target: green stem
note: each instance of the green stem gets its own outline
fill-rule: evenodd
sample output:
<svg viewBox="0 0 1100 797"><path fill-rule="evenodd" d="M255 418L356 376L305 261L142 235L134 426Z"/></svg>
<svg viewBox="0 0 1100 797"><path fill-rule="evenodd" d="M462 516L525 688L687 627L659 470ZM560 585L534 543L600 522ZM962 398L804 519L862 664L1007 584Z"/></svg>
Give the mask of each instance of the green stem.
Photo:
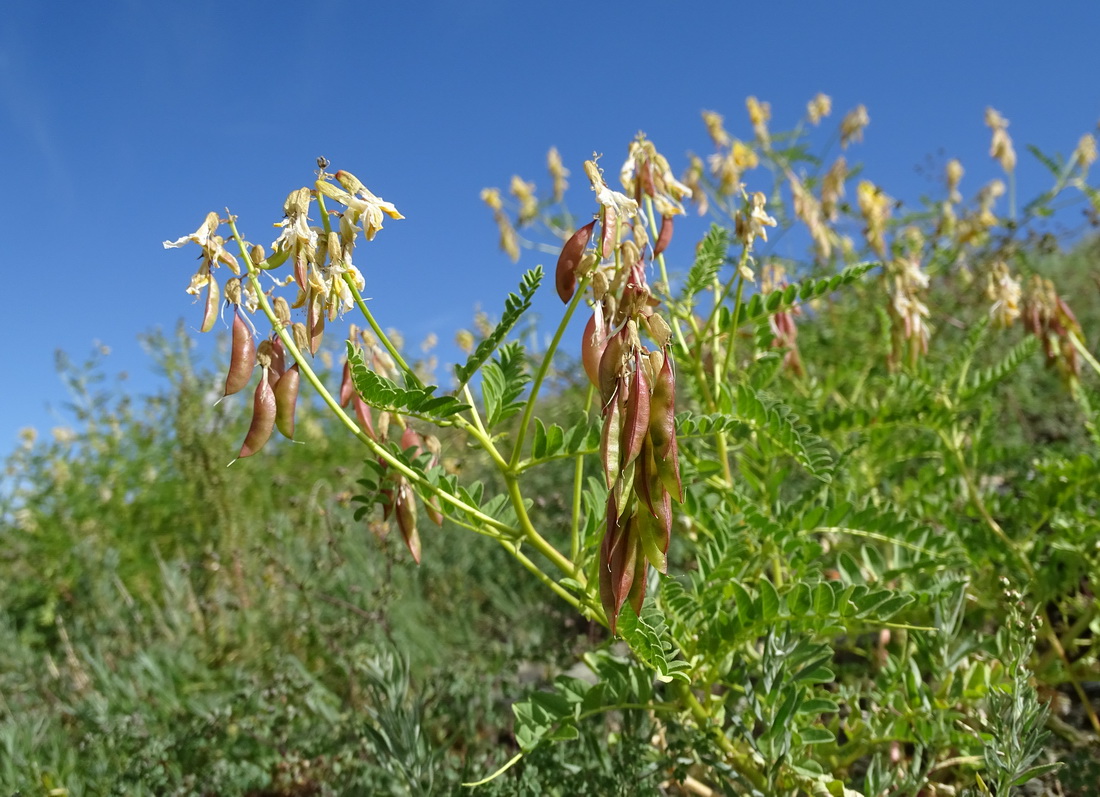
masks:
<svg viewBox="0 0 1100 797"><path fill-rule="evenodd" d="M527 431L530 425L541 386L551 366L553 358L568 324L583 296L589 279L586 277L581 279L545 353L533 380L530 394L524 408L523 414L517 431L512 455L509 461L509 470L514 470L520 461Z"/></svg>

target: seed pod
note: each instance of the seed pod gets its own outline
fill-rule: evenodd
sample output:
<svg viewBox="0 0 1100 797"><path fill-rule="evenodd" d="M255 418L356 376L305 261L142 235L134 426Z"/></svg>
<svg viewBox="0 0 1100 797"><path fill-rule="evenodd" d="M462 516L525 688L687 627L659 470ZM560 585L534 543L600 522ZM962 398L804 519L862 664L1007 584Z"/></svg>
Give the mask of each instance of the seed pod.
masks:
<svg viewBox="0 0 1100 797"><path fill-rule="evenodd" d="M296 400L299 392L300 380L299 366L296 362L292 367L284 372L278 379L274 387L274 393L276 405L276 427L287 439L294 439Z"/></svg>
<svg viewBox="0 0 1100 797"><path fill-rule="evenodd" d="M583 367L589 379L594 386L599 386L599 363L607 344L607 329L597 329L597 316L593 315L588 322L583 333L581 349Z"/></svg>
<svg viewBox="0 0 1100 797"><path fill-rule="evenodd" d="M396 496L396 517L398 525L407 546L415 561L418 565L421 560L421 546L417 528L417 511L413 493L408 483L403 479Z"/></svg>
<svg viewBox="0 0 1100 797"><path fill-rule="evenodd" d="M647 436L650 419L650 390L640 352L635 350L635 369L627 393L621 445L621 460L623 468L633 462L641 452L643 442Z"/></svg>
<svg viewBox="0 0 1100 797"><path fill-rule="evenodd" d="M649 437L654 450L654 461L657 472L664 487L679 504L683 502L683 491L678 464L678 446L675 433L675 380L671 364L671 356L666 356L660 372L654 384L650 402Z"/></svg>
<svg viewBox="0 0 1100 797"><path fill-rule="evenodd" d="M576 271L590 239L596 221L594 220L588 224L578 229L567 241L563 247L558 259L556 269L556 287L559 296L564 303L568 303L572 298L576 288L577 280Z"/></svg>
<svg viewBox="0 0 1100 797"><path fill-rule="evenodd" d="M239 306L235 306L232 333L231 359L223 393L223 397L237 393L248 384L256 361L256 352L250 327L243 317L243 313Z"/></svg>
<svg viewBox="0 0 1100 797"><path fill-rule="evenodd" d="M254 396L254 404L252 421L241 449L238 458L248 457L260 450L270 437L274 427L277 410L274 393L264 373L256 388Z"/></svg>
<svg viewBox="0 0 1100 797"><path fill-rule="evenodd" d="M667 247L671 240L673 232L673 216L663 216L658 238L655 244L653 250L654 257L661 254Z"/></svg>
<svg viewBox="0 0 1100 797"><path fill-rule="evenodd" d="M639 541L636 526L636 517L632 516L624 522L611 520L618 514L613 499L609 498L607 528L601 548L600 566L600 586L601 600L608 618L612 633L616 633L618 616L627 597L636 597L639 592L644 596L644 585L635 590L635 584L638 568L639 552Z"/></svg>
<svg viewBox="0 0 1100 797"><path fill-rule="evenodd" d="M370 408L357 392L353 392L352 399L355 413L361 428L367 435L373 439L378 439L372 421Z"/></svg>
<svg viewBox="0 0 1100 797"><path fill-rule="evenodd" d="M616 393L606 405L600 443L600 452L601 462L605 475L606 484L609 489L614 486L620 475L620 443L622 435L623 422L619 397Z"/></svg>
<svg viewBox="0 0 1100 797"><path fill-rule="evenodd" d="M607 341L599 363L597 384L599 388L602 402L605 407L616 391L619 377L623 367L625 340L625 327L624 330L611 336Z"/></svg>
<svg viewBox="0 0 1100 797"><path fill-rule="evenodd" d="M200 332L208 332L213 328L218 316L218 310L220 306L220 289L216 280L212 275L208 275L207 290L203 319L200 328Z"/></svg>
<svg viewBox="0 0 1100 797"><path fill-rule="evenodd" d="M355 390L353 382L351 377L350 364L346 359L343 366L339 398L340 406L346 407L351 400Z"/></svg>

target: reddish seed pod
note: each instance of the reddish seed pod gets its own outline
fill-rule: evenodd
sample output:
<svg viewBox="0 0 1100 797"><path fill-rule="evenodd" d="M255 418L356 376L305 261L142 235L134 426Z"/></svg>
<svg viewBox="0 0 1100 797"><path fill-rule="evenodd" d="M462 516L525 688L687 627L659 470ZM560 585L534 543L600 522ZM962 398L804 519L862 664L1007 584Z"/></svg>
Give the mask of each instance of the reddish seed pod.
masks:
<svg viewBox="0 0 1100 797"><path fill-rule="evenodd" d="M601 462L603 467L608 488L614 486L621 472L620 461L620 442L622 435L623 421L619 399L617 395L612 397L605 409L603 426L601 431L600 450Z"/></svg>
<svg viewBox="0 0 1100 797"><path fill-rule="evenodd" d="M260 450L270 437L274 427L277 410L274 392L264 374L257 385L254 396L254 404L252 421L241 449L238 458L248 457Z"/></svg>
<svg viewBox="0 0 1100 797"><path fill-rule="evenodd" d="M624 353L626 328L613 335L607 340L599 363L597 384L603 404L605 407L617 389L619 374L622 369Z"/></svg>
<svg viewBox="0 0 1100 797"><path fill-rule="evenodd" d="M256 361L256 353L251 329L243 316L243 312L239 305L235 307L232 331L231 360L222 397L237 393L248 384Z"/></svg>
<svg viewBox="0 0 1100 797"><path fill-rule="evenodd" d="M622 434L622 464L624 468L636 459L641 452L643 442L647 436L650 420L650 390L640 352L635 351L635 370L628 388Z"/></svg>
<svg viewBox="0 0 1100 797"><path fill-rule="evenodd" d="M292 367L284 372L278 379L274 387L274 392L276 404L276 415L275 422L278 429L287 439L294 439L296 400L299 392L300 380L299 365L295 363Z"/></svg>
<svg viewBox="0 0 1100 797"><path fill-rule="evenodd" d="M376 435L371 416L370 408L357 393L353 393L352 400L356 416L362 430L370 437L377 440L378 436Z"/></svg>
<svg viewBox="0 0 1100 797"><path fill-rule="evenodd" d="M572 298L576 289L577 280L576 271L591 237L596 220L578 229L568 240L563 247L557 262L555 279L558 295L564 303L568 303Z"/></svg>
<svg viewBox="0 0 1100 797"><path fill-rule="evenodd" d="M340 407L347 407L355 391L351 376L350 366L349 362L345 360L343 367L342 377L339 398Z"/></svg>
<svg viewBox="0 0 1100 797"><path fill-rule="evenodd" d="M660 255L666 249L670 242L673 234L673 216L663 216L659 234L653 250L654 256Z"/></svg>
<svg viewBox="0 0 1100 797"><path fill-rule="evenodd" d="M286 369L286 353L285 348L281 340L277 334L273 334L270 340L271 345L268 351L270 361L270 365L268 373L268 379L274 389Z"/></svg>

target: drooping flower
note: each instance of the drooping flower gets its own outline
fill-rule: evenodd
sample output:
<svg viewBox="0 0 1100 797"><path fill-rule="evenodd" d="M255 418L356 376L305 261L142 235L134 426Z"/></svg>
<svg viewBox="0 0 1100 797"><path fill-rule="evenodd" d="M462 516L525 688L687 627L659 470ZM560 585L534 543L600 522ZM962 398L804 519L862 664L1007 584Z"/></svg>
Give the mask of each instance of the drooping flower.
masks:
<svg viewBox="0 0 1100 797"><path fill-rule="evenodd" d="M841 147L846 148L851 141L863 141L863 131L869 124L870 120L866 107L862 103L846 115L841 123Z"/></svg>
<svg viewBox="0 0 1100 797"><path fill-rule="evenodd" d="M1007 174L1013 172L1016 164L1016 156L1011 138L1006 132L1010 122L997 111L991 107L987 107L985 114L985 124L992 129L992 135L990 151L990 156L998 161Z"/></svg>

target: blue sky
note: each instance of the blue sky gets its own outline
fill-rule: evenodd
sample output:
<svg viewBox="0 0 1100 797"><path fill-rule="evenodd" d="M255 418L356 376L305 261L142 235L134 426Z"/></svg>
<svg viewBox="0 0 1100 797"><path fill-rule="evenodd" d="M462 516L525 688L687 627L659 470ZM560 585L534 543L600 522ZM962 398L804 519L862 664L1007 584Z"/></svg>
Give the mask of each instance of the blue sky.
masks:
<svg viewBox="0 0 1100 797"><path fill-rule="evenodd" d="M581 162L596 150L617 167L633 134L643 129L680 171L688 151L710 151L699 111L718 110L735 136L751 138L743 101L750 93L773 105L773 130L793 125L817 91L833 96L835 117L862 102L872 118L864 143L847 154L893 196L911 199L934 188L915 168L939 152L964 161L966 195L997 173L981 116L989 104L1008 117L1020 157L1021 197L1041 185L1042 173L1022 145L1068 153L1100 117L1095 41L1100 9L1096 2L728 2L601 3L480 0L453 2L142 3L111 0L79 4L42 0L8 8L0 35L0 120L7 383L0 402L0 451L13 447L19 427L63 425L65 393L52 365L58 348L81 360L98 340L112 349L106 368L129 373L128 389L140 396L160 385L137 336L158 326L171 330L180 318L197 327L202 312L184 293L198 250L164 250L160 242L194 231L208 210L232 209L246 237L269 244L287 192L310 183L318 154L355 174L403 213L357 256L378 319L403 330L411 345L433 330L445 341L469 322L478 302L494 313L525 268L554 259L528 252L516 267L496 249L497 232L478 192L518 174L545 186L545 151L554 144L573 173L575 211L583 206ZM557 300L547 288L540 310L554 314Z"/></svg>

